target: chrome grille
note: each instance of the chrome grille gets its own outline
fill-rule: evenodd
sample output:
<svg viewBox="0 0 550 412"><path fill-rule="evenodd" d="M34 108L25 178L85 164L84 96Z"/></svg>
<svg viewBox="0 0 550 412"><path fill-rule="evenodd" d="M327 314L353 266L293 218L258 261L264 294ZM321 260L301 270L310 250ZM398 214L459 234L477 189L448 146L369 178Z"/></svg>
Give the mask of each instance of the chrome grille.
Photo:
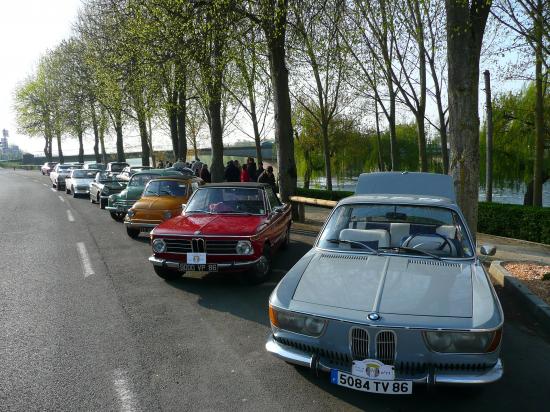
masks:
<svg viewBox="0 0 550 412"><path fill-rule="evenodd" d="M167 253L179 253L183 254L192 252L199 253L205 253L216 255L236 255L236 250L237 240L209 240L202 238L193 238L191 239L164 239L167 246Z"/></svg>
<svg viewBox="0 0 550 412"><path fill-rule="evenodd" d="M167 253L187 253L192 252L191 242L190 240L168 239L163 239L166 243L167 249L166 248Z"/></svg>
<svg viewBox="0 0 550 412"><path fill-rule="evenodd" d="M207 253L212 254L232 254L230 255L236 254L236 246L238 241L234 240L207 240L206 245L206 249Z"/></svg>
<svg viewBox="0 0 550 412"><path fill-rule="evenodd" d="M376 336L376 358L384 364L393 365L395 361L396 347L396 339L394 331L380 331Z"/></svg>
<svg viewBox="0 0 550 412"><path fill-rule="evenodd" d="M367 330L359 328L353 328L351 332L351 346L352 356L354 360L363 360L369 358L369 336Z"/></svg>

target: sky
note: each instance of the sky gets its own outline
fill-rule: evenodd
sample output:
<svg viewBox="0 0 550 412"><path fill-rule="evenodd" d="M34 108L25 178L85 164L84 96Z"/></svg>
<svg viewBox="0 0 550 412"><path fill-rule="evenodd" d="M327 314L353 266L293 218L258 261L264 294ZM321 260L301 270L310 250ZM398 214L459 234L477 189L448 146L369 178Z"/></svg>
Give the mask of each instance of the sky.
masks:
<svg viewBox="0 0 550 412"><path fill-rule="evenodd" d="M9 143L18 145L24 151L39 156L43 156L43 139L39 137L31 138L17 133L17 128L13 108L13 95L16 85L32 73L40 57L49 49L53 49L62 40L70 36L82 0L0 0L0 129L7 129L9 133ZM125 146L127 150L139 150L139 139L137 130L125 130ZM155 150L170 148L169 137L161 130L156 130L155 135ZM493 79L493 90L514 89L521 87L521 82L511 82L499 83L498 79ZM64 140L63 146L65 154L75 154L79 151L76 139ZM235 130L226 134L230 142L244 137L242 132ZM114 136L106 139L107 152L115 151ZM85 139L85 153L92 153L93 139ZM480 90L480 117L483 118L483 91ZM503 58L504 64L508 60L514 60L514 55ZM436 112L431 103L427 113ZM479 88L483 89L482 81ZM485 67L480 67L482 73Z"/></svg>
<svg viewBox="0 0 550 412"><path fill-rule="evenodd" d="M33 139L17 134L14 110L12 110L14 90L18 82L22 81L27 75L31 74L38 61L39 57L47 50L53 48L63 39L70 36L72 23L76 18L81 0L0 0L0 128L9 130L9 143L18 145L24 150L34 154L41 154L43 147L43 139L37 137Z"/></svg>

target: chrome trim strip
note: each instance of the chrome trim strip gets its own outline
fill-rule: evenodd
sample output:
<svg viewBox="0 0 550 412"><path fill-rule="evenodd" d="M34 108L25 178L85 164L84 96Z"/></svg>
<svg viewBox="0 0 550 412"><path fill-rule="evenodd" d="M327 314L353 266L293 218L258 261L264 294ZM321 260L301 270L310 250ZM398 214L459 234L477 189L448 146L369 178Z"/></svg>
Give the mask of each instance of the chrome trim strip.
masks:
<svg viewBox="0 0 550 412"><path fill-rule="evenodd" d="M136 227L136 228L140 227L149 228L153 228L157 226L159 224L143 223L133 222L127 221L123 221L124 225L132 227Z"/></svg>
<svg viewBox="0 0 550 412"><path fill-rule="evenodd" d="M441 384L458 385L467 384L465 385L474 384L486 384L495 382L501 379L503 375L503 366L500 357L496 364L488 370L462 372L456 371L440 371L436 370L434 373L434 384Z"/></svg>
<svg viewBox="0 0 550 412"><path fill-rule="evenodd" d="M252 261L224 263L210 262L210 264L216 264L219 268L228 269L237 268L237 269L250 267L258 263L261 258L259 258ZM148 258L149 262L155 266L163 267L163 266L171 268L178 269L180 264L181 263L185 264L185 262L174 261L155 257L154 254Z"/></svg>

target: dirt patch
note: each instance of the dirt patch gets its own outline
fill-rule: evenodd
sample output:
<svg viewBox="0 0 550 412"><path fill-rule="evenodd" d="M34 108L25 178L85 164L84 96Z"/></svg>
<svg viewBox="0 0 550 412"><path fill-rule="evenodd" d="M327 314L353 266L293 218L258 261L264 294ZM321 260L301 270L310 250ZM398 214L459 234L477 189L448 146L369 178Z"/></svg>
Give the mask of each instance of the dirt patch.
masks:
<svg viewBox="0 0 550 412"><path fill-rule="evenodd" d="M524 262L511 262L503 265L505 269L511 273L515 277L519 279L535 294L544 300L548 304L550 305L550 265Z"/></svg>

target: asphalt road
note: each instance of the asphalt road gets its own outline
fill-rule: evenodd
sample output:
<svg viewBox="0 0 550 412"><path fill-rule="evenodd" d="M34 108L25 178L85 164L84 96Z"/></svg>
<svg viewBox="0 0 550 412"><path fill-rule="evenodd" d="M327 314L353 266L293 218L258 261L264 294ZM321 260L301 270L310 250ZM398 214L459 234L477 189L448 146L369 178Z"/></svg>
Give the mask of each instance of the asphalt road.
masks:
<svg viewBox="0 0 550 412"><path fill-rule="evenodd" d="M48 178L35 171L0 170L0 411L69 410L120 410L124 411L185 410L317 411L356 410L382 411L501 410L541 411L550 409L550 340L509 296L499 291L506 315L502 356L505 369L504 379L482 389L443 388L432 393L416 388L413 396L393 397L360 393L331 385L327 376L314 377L308 371L285 364L265 353L264 343L269 331L266 300L279 279L309 248L315 236L305 228L293 229L291 247L275 257L273 279L259 287L244 286L234 277L222 275L186 278L170 284L157 277L147 261L150 251L147 239L133 240L126 235L124 227L86 199L74 199L63 192L52 191Z"/></svg>

